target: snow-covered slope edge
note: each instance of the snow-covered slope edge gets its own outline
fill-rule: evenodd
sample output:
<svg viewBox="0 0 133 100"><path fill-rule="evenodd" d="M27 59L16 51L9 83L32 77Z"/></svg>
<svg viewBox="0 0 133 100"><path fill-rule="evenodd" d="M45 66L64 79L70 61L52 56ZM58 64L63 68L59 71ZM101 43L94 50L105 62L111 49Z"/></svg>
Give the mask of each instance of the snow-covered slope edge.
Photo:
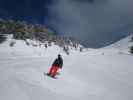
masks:
<svg viewBox="0 0 133 100"><path fill-rule="evenodd" d="M109 46L111 48L125 49L129 49L127 48L133 45L133 43L132 39L133 35L130 35L128 36L125 38L124 38L117 42Z"/></svg>
<svg viewBox="0 0 133 100"><path fill-rule="evenodd" d="M0 44L0 52L3 52L3 54L6 58L6 55L14 57L19 56L23 57L26 56L26 57L29 56L47 56L52 55L54 56L60 53L63 55L67 55L66 54L63 50L63 48L59 47L60 46L53 44L55 43L51 43L51 46L48 46L49 45L47 41L45 43L39 42L41 41L31 40L26 39L28 40L26 40L28 44L25 44L27 43L23 40L16 40L12 38L12 35L8 35L7 39L4 43ZM81 46L80 44L79 47L76 49L70 46L69 47L69 51L70 53L79 52L79 50ZM45 45L47 45L47 46L46 48ZM13 45L13 46L10 45L14 44Z"/></svg>
<svg viewBox="0 0 133 100"><path fill-rule="evenodd" d="M100 49L103 50L103 49L107 51L107 52L111 52L123 54L130 54L130 47L133 46L133 42L132 39L133 35L130 35L126 37L113 44L110 45Z"/></svg>

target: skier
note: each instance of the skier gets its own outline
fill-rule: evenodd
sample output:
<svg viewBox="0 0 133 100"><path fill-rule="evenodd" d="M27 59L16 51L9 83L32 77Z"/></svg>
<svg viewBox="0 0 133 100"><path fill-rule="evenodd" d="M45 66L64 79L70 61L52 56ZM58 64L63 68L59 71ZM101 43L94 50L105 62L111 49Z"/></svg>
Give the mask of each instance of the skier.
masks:
<svg viewBox="0 0 133 100"><path fill-rule="evenodd" d="M52 66L49 71L48 75L52 77L56 77L54 76L56 75L59 68L62 69L63 64L63 60L60 54L58 54L58 56L53 63Z"/></svg>

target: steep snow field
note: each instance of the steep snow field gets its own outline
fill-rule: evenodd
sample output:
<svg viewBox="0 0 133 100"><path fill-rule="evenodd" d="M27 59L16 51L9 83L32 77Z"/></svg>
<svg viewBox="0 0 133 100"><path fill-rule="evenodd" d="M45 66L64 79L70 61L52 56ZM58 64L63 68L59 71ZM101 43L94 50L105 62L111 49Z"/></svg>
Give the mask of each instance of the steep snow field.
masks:
<svg viewBox="0 0 133 100"><path fill-rule="evenodd" d="M110 46L100 49L89 49L82 52L72 50L70 55L68 56L57 46L53 45L53 46L46 49L43 47L34 47L25 45L24 41L17 40L14 47L9 47L9 43L13 40L9 39L4 43L0 45L0 100L133 100L133 55L128 53L128 46L133 44L133 43L129 42L130 36ZM56 57L58 53L62 54L64 60L64 64L63 69L59 71L60 75L57 75L57 79L53 79L44 75L44 72L47 72L53 61Z"/></svg>

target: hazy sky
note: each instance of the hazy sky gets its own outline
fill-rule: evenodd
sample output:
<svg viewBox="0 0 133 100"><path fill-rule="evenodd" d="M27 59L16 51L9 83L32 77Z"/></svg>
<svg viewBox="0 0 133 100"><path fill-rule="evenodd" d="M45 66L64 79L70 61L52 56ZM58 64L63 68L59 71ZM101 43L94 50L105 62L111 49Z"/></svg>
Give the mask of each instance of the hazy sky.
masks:
<svg viewBox="0 0 133 100"><path fill-rule="evenodd" d="M123 35L129 33L127 32L132 32L133 28L133 0L56 0L56 1L53 6L50 7L51 11L50 24L58 30L59 32L64 34L64 35L76 37L78 39L83 41L86 45L91 46L95 46L97 47L102 46L115 41L122 37Z"/></svg>

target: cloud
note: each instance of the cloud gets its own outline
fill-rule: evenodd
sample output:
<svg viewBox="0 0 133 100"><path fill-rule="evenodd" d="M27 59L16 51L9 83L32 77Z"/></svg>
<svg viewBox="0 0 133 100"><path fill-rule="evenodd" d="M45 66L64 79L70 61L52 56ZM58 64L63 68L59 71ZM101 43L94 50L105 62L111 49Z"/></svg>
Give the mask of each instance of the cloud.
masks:
<svg viewBox="0 0 133 100"><path fill-rule="evenodd" d="M131 0L57 0L50 8L51 15L49 20L50 25L52 25L59 33L63 33L63 35L67 36L71 36L76 38L84 43L89 46L98 47L103 46L112 42L123 36L123 33L121 33L122 31L125 32L132 31L131 29L127 30L126 28L133 26L133 5L132 7L133 1Z"/></svg>

